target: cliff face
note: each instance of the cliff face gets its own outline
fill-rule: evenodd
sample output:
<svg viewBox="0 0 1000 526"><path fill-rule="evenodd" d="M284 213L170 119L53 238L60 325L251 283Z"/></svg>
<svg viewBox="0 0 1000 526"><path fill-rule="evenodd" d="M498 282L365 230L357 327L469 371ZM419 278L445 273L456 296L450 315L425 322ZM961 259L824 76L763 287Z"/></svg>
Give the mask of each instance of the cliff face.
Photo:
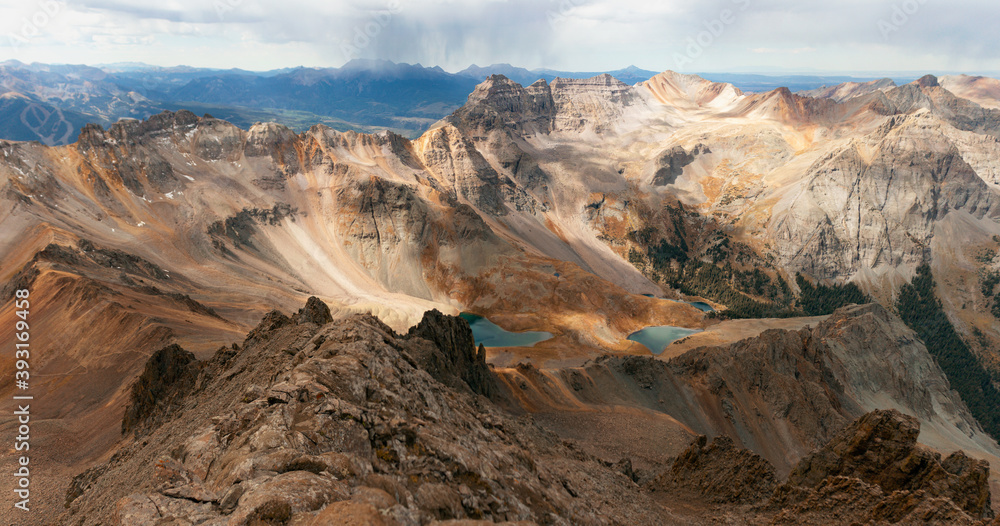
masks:
<svg viewBox="0 0 1000 526"><path fill-rule="evenodd" d="M882 272L913 268L930 255L929 247L937 226L949 213L965 213L974 217L1000 218L1000 198L971 167L933 119L919 115L908 117L894 117L862 142L854 142L815 163L803 185L808 191L786 196L787 208L775 214L769 229L783 259L793 266L821 278L834 278L872 271Z"/></svg>

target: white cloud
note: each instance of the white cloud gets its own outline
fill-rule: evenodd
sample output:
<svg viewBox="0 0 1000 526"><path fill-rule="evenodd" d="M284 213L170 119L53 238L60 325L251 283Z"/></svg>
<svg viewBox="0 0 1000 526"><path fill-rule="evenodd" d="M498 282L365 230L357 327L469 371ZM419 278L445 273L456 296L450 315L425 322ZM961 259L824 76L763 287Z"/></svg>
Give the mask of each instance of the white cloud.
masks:
<svg viewBox="0 0 1000 526"><path fill-rule="evenodd" d="M793 54L808 53L816 51L816 48L812 47L802 47L800 48L787 48L783 49L773 48L754 48L749 51L759 54Z"/></svg>
<svg viewBox="0 0 1000 526"><path fill-rule="evenodd" d="M0 59L13 58L28 61L94 63L135 60L166 65L180 64L257 69L297 66L338 66L352 56L437 65L453 71L469 65L507 62L522 66L585 70L611 69L633 64L650 69L673 68L675 54L684 53L692 41L709 42L685 68L689 71L745 70L749 68L849 70L1000 70L995 29L1000 23L1000 4L994 0L924 1L886 40L878 24L917 0L842 0L838 2L805 2L790 0L662 0L469 0L281 0L164 0L153 3L124 0L87 0L58 4L62 8L32 31L30 21L55 0L0 4Z"/></svg>

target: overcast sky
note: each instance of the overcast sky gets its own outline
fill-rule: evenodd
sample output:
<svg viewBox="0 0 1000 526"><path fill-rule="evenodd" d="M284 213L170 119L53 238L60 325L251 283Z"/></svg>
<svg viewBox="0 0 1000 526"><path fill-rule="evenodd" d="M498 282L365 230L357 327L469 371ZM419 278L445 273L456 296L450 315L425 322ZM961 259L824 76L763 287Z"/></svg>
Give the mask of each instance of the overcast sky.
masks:
<svg viewBox="0 0 1000 526"><path fill-rule="evenodd" d="M586 71L612 70L632 64L648 70L710 71L885 72L915 71L984 73L1000 71L1000 3L996 0L827 0L479 0L161 0L154 2L123 0L86 0L70 2L51 0L5 0L0 7L0 60L95 64L134 61L167 66L182 65L260 70L298 66L339 66L352 58L375 58L437 66L453 72L472 64L509 63L523 67Z"/></svg>

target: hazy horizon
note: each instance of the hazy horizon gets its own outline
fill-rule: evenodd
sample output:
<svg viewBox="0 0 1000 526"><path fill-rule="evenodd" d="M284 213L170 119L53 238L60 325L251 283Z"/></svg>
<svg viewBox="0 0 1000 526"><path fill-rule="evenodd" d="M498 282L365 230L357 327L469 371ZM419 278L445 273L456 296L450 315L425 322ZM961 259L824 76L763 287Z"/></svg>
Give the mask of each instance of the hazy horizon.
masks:
<svg viewBox="0 0 1000 526"><path fill-rule="evenodd" d="M906 77L917 77L927 74L938 75L1000 76L1000 71L933 70L883 71L874 70L870 71L858 70L848 71L797 69L793 68L784 71L777 69L743 67L726 70L689 71L682 73L698 75L707 74L754 75L775 77L788 76L815 77L895 78ZM212 66L194 66L190 64L154 64L142 62L130 61L107 63L39 62L28 62L18 61L25 65L68 66L83 66L110 70L145 67L167 69L180 69L185 68L224 71L238 70L253 73L265 73L288 70L305 69L321 70L326 69L338 69L348 65L333 66L291 65L278 68L254 70L236 67ZM600 70L562 70L548 67L528 68L517 64L501 63L492 64L470 64L465 67L452 70L440 68L448 74L458 74L469 68L476 67L489 68L499 66L507 66L525 69L532 72L557 72L576 73L614 71L619 71L631 68L659 73L672 70L668 68L664 69L646 68L632 64ZM417 66L431 69L439 66L416 63L392 62L397 65ZM16 61L16 59L0 60L0 64Z"/></svg>

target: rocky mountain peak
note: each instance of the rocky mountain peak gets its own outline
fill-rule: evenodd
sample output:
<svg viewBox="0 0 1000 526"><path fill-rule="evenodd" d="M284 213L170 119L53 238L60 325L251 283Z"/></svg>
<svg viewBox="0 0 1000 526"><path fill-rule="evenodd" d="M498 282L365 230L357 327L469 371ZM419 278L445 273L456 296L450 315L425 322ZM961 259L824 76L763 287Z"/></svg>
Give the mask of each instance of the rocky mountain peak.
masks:
<svg viewBox="0 0 1000 526"><path fill-rule="evenodd" d="M619 90L631 88L628 84L624 83L608 73L604 73L587 79L579 79L557 78L552 81L551 85L560 87L569 86L600 86Z"/></svg>
<svg viewBox="0 0 1000 526"><path fill-rule="evenodd" d="M482 101L497 97L502 98L508 94L520 94L524 88L522 85L501 74L492 74L479 84L469 96L469 102L475 102Z"/></svg>
<svg viewBox="0 0 1000 526"><path fill-rule="evenodd" d="M779 87L772 92L777 96L786 99L792 99L793 95L791 91L788 87Z"/></svg>
<svg viewBox="0 0 1000 526"><path fill-rule="evenodd" d="M103 145L106 139L106 134L104 129L101 125L94 123L89 123L82 128L80 133L76 142L77 148L83 152L97 146Z"/></svg>
<svg viewBox="0 0 1000 526"><path fill-rule="evenodd" d="M940 85L936 76L928 74L915 81L915 84L920 87L923 88L939 87Z"/></svg>
<svg viewBox="0 0 1000 526"><path fill-rule="evenodd" d="M111 125L106 131L99 125L91 123L83 127L78 137L77 148L81 151L85 152L95 147L105 147L107 141L111 140L119 144L135 144L146 136L173 130L177 128L187 128L196 125L201 119L188 110L180 110L176 112L166 111L152 115L145 120L129 119L122 119Z"/></svg>
<svg viewBox="0 0 1000 526"><path fill-rule="evenodd" d="M287 143L294 141L297 135L293 130L283 125L272 122L265 123L256 123L247 131L247 145L248 151L254 152L266 150L274 147L280 144Z"/></svg>
<svg viewBox="0 0 1000 526"><path fill-rule="evenodd" d="M477 86L465 105L454 113L449 120L461 127L486 131L503 127L513 131L519 131L547 133L551 126L551 120L555 112L555 106L549 84L537 82L526 88L502 75L494 74Z"/></svg>
<svg viewBox="0 0 1000 526"><path fill-rule="evenodd" d="M727 107L745 96L742 91L731 84L713 82L692 74L684 74L669 70L651 78L647 81L641 83L637 86L648 91L654 99L663 104L678 107L704 106Z"/></svg>
<svg viewBox="0 0 1000 526"><path fill-rule="evenodd" d="M193 113L186 110L180 110L176 112L165 111L151 116L144 120L135 120L127 119L119 121L111 126L108 131L108 136L123 143L129 143L147 135L195 125L200 119Z"/></svg>

